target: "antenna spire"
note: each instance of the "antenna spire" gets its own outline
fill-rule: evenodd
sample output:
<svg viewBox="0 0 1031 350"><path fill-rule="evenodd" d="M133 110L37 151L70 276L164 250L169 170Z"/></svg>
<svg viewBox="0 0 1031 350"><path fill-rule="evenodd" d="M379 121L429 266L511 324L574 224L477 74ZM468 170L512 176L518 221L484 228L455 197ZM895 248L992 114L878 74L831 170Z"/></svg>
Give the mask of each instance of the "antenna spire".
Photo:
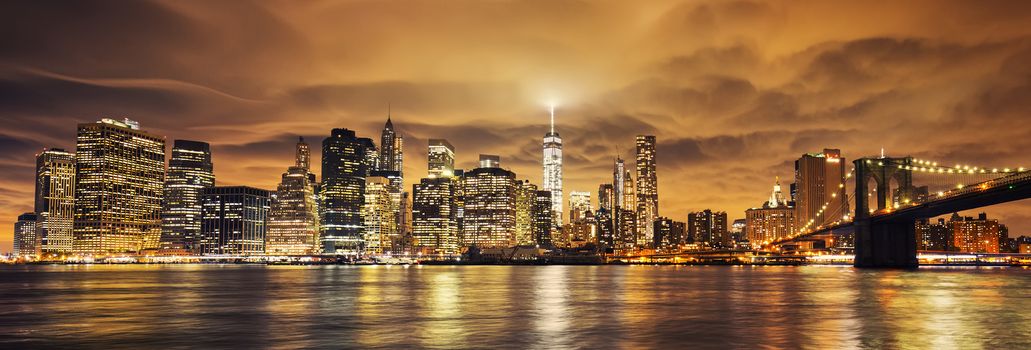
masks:
<svg viewBox="0 0 1031 350"><path fill-rule="evenodd" d="M553 135L555 131L555 129L554 124L555 126L554 117L554 108L555 108L554 104L551 104L550 107L551 124L550 122L551 127L550 130Z"/></svg>

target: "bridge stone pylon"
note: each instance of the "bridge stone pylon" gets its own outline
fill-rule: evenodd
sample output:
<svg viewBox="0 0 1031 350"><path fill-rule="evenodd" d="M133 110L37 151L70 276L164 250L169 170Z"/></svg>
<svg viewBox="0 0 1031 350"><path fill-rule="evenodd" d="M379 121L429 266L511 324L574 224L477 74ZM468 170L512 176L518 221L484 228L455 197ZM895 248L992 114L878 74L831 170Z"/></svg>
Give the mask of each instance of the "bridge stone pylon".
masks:
<svg viewBox="0 0 1031 350"><path fill-rule="evenodd" d="M877 197L877 210L890 209L893 198L909 199L913 195L912 172L902 168L912 163L912 157L903 158L862 158L854 161L856 178L854 198L855 202L855 211L853 221L855 228L855 255L854 266L859 267L899 267L908 268L917 266L915 227L915 220L901 216L898 220L872 221L868 195L868 181L873 178L876 187ZM897 196L889 193L892 179L898 184Z"/></svg>

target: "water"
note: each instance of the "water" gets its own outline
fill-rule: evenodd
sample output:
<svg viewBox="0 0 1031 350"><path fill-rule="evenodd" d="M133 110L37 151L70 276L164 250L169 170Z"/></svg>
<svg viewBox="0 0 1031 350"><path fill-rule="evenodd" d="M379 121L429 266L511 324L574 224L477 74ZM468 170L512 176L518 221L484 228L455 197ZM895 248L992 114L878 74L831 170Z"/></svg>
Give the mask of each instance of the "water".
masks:
<svg viewBox="0 0 1031 350"><path fill-rule="evenodd" d="M0 266L0 348L351 348L617 348L980 348L1031 349L1031 270L1014 268L925 268L918 271L858 270L847 267L619 266L371 266L136 265L98 266Z"/></svg>

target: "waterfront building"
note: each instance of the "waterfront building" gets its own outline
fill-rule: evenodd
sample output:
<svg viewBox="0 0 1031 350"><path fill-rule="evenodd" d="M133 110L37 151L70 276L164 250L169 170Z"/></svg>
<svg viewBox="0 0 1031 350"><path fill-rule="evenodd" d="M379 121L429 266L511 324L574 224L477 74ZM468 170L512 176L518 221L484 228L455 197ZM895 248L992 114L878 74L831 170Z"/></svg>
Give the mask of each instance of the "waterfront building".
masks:
<svg viewBox="0 0 1031 350"><path fill-rule="evenodd" d="M459 233L458 229L456 195L455 191L458 180L448 177L432 177L423 179L413 186L412 221L412 244L414 253L450 255L458 253Z"/></svg>
<svg viewBox="0 0 1031 350"><path fill-rule="evenodd" d="M597 243L600 247L600 251L612 253L610 250L614 247L614 230L612 216L610 210L602 207L594 212L595 219Z"/></svg>
<svg viewBox="0 0 1031 350"><path fill-rule="evenodd" d="M562 216L563 210L563 171L562 140L559 134L555 131L554 112L554 106L552 106L550 111L551 117L550 130L545 135L543 139L543 190L548 191L552 196L552 209L549 211L554 215L553 226L557 227L561 227L563 222Z"/></svg>
<svg viewBox="0 0 1031 350"><path fill-rule="evenodd" d="M636 140L636 192L636 205L638 229L638 245L643 246L654 244L654 221L659 216L656 158L656 137L652 135L637 135Z"/></svg>
<svg viewBox="0 0 1031 350"><path fill-rule="evenodd" d="M137 122L127 119L120 121L105 118L95 123L79 124L77 133L74 236L73 251L82 254L134 253L144 249L157 248L161 233L161 217L165 167L165 139L141 130Z"/></svg>
<svg viewBox="0 0 1031 350"><path fill-rule="evenodd" d="M635 211L618 207L617 206L613 220L614 235L613 240L613 249L618 253L626 253L635 250L638 245L636 234L636 218Z"/></svg>
<svg viewBox="0 0 1031 350"><path fill-rule="evenodd" d="M825 149L821 153L806 153L799 159L795 161L795 183L793 189L793 199L795 203L795 215L796 227L800 229L808 224L812 226L817 226L838 220L849 213L847 198L843 185L846 177L845 166L845 160L838 149ZM827 212L822 215L818 215L824 204L828 207Z"/></svg>
<svg viewBox="0 0 1031 350"><path fill-rule="evenodd" d="M702 211L689 213L687 226L689 231L688 235L693 241L688 243L700 243L705 244L711 247L722 248L729 248L733 247L727 228L727 216L726 212L715 212L709 209L706 209Z"/></svg>
<svg viewBox="0 0 1031 350"><path fill-rule="evenodd" d="M364 227L364 254L369 255L381 254L385 252L391 252L392 240L396 239L396 212L392 195L393 187L389 178L382 176L368 176L366 181L363 211Z"/></svg>
<svg viewBox="0 0 1031 350"><path fill-rule="evenodd" d="M951 222L953 229L953 244L958 251L972 253L999 253L1000 226L997 220L993 219L988 219L986 213L980 213L977 218L970 217L960 218L955 213Z"/></svg>
<svg viewBox="0 0 1031 350"><path fill-rule="evenodd" d="M687 232L686 227L686 223L677 221L664 217L658 217L653 223L653 229L655 236L653 244L655 248L669 251L678 249L680 245L684 244Z"/></svg>
<svg viewBox="0 0 1031 350"><path fill-rule="evenodd" d="M71 253L73 246L73 229L75 214L74 192L76 167L74 154L59 148L50 148L36 155L36 178L34 207L38 221L36 227L37 231L36 235L41 243L41 252L45 254L62 254Z"/></svg>
<svg viewBox="0 0 1031 350"><path fill-rule="evenodd" d="M450 177L454 176L455 169L454 165L455 159L455 148L446 139L430 139L428 150L428 176L432 178L435 177Z"/></svg>
<svg viewBox="0 0 1031 350"><path fill-rule="evenodd" d="M202 189L202 215L201 226L202 236L200 248L202 255L259 255L264 253L267 226L271 203L270 191L244 186L217 186Z"/></svg>
<svg viewBox="0 0 1031 350"><path fill-rule="evenodd" d="M199 255L199 243L201 235L201 193L203 189L213 187L215 183L211 153L209 143L186 140L175 140L173 146L164 184L162 207L161 246L166 249L177 250Z"/></svg>
<svg viewBox="0 0 1031 350"><path fill-rule="evenodd" d="M533 209L533 242L540 247L549 247L553 246L553 231L555 231L554 219L555 215L552 211L554 207L554 198L550 191L542 190L535 191L535 199Z"/></svg>
<svg viewBox="0 0 1031 350"><path fill-rule="evenodd" d="M927 219L918 220L915 227L917 247L918 250L935 251L950 251L954 250L953 245L954 240L953 235L954 231L952 222L948 222L943 218L939 218L936 223L932 223Z"/></svg>
<svg viewBox="0 0 1031 350"><path fill-rule="evenodd" d="M515 245L515 174L510 171L500 168L499 160L491 156L481 155L481 167L464 173L461 179L462 203L461 238L463 246L476 246L481 248L494 247L509 247Z"/></svg>
<svg viewBox="0 0 1031 350"><path fill-rule="evenodd" d="M515 227L516 245L532 245L536 244L535 234L536 226L535 210L537 205L537 195L538 187L527 180L520 180L516 182L515 207L516 222Z"/></svg>
<svg viewBox="0 0 1031 350"><path fill-rule="evenodd" d="M794 216L796 212L792 202L787 201L782 192L778 177L775 182L770 197L762 206L746 210L745 236L754 247L788 237L794 233L796 222Z"/></svg>
<svg viewBox="0 0 1031 350"><path fill-rule="evenodd" d="M295 164L284 173L272 199L265 245L265 252L269 255L310 255L319 254L321 247L319 236L319 210L318 185L315 174L310 172L310 147L301 136L295 148Z"/></svg>
<svg viewBox="0 0 1031 350"><path fill-rule="evenodd" d="M35 256L37 257L41 255L41 242L40 238L37 234L37 214L29 212L19 215L14 226L13 245L15 256Z"/></svg>
<svg viewBox="0 0 1031 350"><path fill-rule="evenodd" d="M353 130L337 128L332 130L331 136L323 140L321 199L320 239L323 253L335 255L359 255L362 251L362 239L364 232L364 222L361 211L364 204L365 178L369 173L372 152L368 150L371 140L357 137Z"/></svg>

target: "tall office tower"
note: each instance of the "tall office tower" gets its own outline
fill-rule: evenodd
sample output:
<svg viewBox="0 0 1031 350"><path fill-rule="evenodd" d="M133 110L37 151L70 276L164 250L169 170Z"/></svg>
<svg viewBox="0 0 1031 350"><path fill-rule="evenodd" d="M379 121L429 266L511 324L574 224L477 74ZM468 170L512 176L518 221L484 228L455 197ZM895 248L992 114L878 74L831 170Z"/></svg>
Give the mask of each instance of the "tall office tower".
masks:
<svg viewBox="0 0 1031 350"><path fill-rule="evenodd" d="M602 252L611 252L610 249L614 247L614 237L613 216L609 209L602 207L594 212L597 234L596 232L597 242Z"/></svg>
<svg viewBox="0 0 1031 350"><path fill-rule="evenodd" d="M976 219L972 217L960 218L956 214L951 221L953 228L953 244L957 251L963 252L980 253L999 253L999 248L1000 226L997 220L993 219L987 219L986 213L980 213Z"/></svg>
<svg viewBox="0 0 1031 350"><path fill-rule="evenodd" d="M399 176L403 176L403 138L396 134L388 111L388 118L381 135L379 170L398 172Z"/></svg>
<svg viewBox="0 0 1031 350"><path fill-rule="evenodd" d="M365 157L364 161L365 165L365 176L369 176L370 172L380 168L380 154L379 150L372 139L362 137L364 138L358 138L359 143L361 144L365 151Z"/></svg>
<svg viewBox="0 0 1031 350"><path fill-rule="evenodd" d="M75 210L73 251L82 254L128 253L137 252L145 248L157 248L161 233L161 206L165 169L165 141L163 137L153 135L141 130L137 122L127 119L121 122L105 118L95 123L78 124L76 161Z"/></svg>
<svg viewBox="0 0 1031 350"><path fill-rule="evenodd" d="M795 228L795 208L793 203L784 199L778 177L775 183L769 199L761 207L746 209L746 225L745 234L751 245L758 247L764 244L793 235Z"/></svg>
<svg viewBox="0 0 1031 350"><path fill-rule="evenodd" d="M369 174L368 139L356 137L355 132L347 129L333 129L330 137L323 140L322 173L321 197L323 202L321 206L322 216L320 230L323 253L339 255L359 255L362 251L362 241L364 226L361 210L364 204L365 178Z"/></svg>
<svg viewBox="0 0 1031 350"><path fill-rule="evenodd" d="M624 201L626 197L624 188L626 180L625 178L627 173L624 162L618 155L614 161L613 174L613 183L612 181L613 189L614 207L626 208Z"/></svg>
<svg viewBox="0 0 1031 350"><path fill-rule="evenodd" d="M202 238L200 244L200 250L202 255L259 255L264 253L267 228L271 202L270 191L244 186L218 186L202 189Z"/></svg>
<svg viewBox="0 0 1031 350"><path fill-rule="evenodd" d="M410 192L404 191L402 194L399 206L400 216L400 220L398 226L399 242L393 248L393 252L398 254L411 253L413 245L412 228L412 208Z"/></svg>
<svg viewBox="0 0 1031 350"><path fill-rule="evenodd" d="M550 191L552 197L552 212L554 216L553 225L557 227L562 227L563 200L562 139L555 130L554 115L554 105L550 110L551 119L550 130L543 138L543 190Z"/></svg>
<svg viewBox="0 0 1031 350"><path fill-rule="evenodd" d="M694 243L699 243L706 244L712 247L724 248L728 248L732 247L727 227L727 216L726 212L714 212L708 209L702 211L689 213L687 226L688 224L689 235L693 240Z"/></svg>
<svg viewBox="0 0 1031 350"><path fill-rule="evenodd" d="M618 252L628 252L632 251L638 246L636 232L637 225L635 212L633 210L616 207L613 219L614 231L614 235L613 239L614 243L613 249Z"/></svg>
<svg viewBox="0 0 1031 350"><path fill-rule="evenodd" d="M552 211L554 208L554 197L550 191L535 191L535 204L533 208L533 238L535 244L542 247L549 247L553 246L553 239L554 217L556 216Z"/></svg>
<svg viewBox="0 0 1031 350"><path fill-rule="evenodd" d="M954 231L952 222L946 222L944 218L939 218L936 223L930 223L927 218L918 220L915 229L918 250L937 251L949 251L953 250L954 239L953 237Z"/></svg>
<svg viewBox="0 0 1031 350"><path fill-rule="evenodd" d="M319 209L318 186L315 175L309 171L310 150L309 145L301 137L296 146L295 165L288 168L286 172L282 174L281 180L272 199L265 245L265 253L271 255L309 255L318 254L320 250L319 233Z"/></svg>
<svg viewBox="0 0 1031 350"><path fill-rule="evenodd" d="M400 171L381 170L370 172L371 177L380 177L385 178L389 182L385 187L390 201L389 212L385 213L392 221L390 230L385 232L380 245L382 253L402 253L404 244L403 233L402 227L405 224L404 209L405 192L403 192L403 182Z"/></svg>
<svg viewBox="0 0 1031 350"><path fill-rule="evenodd" d="M457 208L455 199L455 189L458 181L448 177L432 177L423 179L413 186L412 221L412 249L414 253L450 255L458 253L458 237Z"/></svg>
<svg viewBox="0 0 1031 350"><path fill-rule="evenodd" d="M664 217L658 217L653 223L653 230L655 233L653 245L657 249L670 251L678 249L681 244L685 243L686 233L686 223L677 221Z"/></svg>
<svg viewBox="0 0 1031 350"><path fill-rule="evenodd" d="M13 239L14 254L17 256L41 256L41 242L40 238L37 234L37 222L38 218L35 213L24 213L18 216L17 221L14 226L15 229Z"/></svg>
<svg viewBox="0 0 1031 350"><path fill-rule="evenodd" d="M656 138L652 135L637 135L636 140L636 174L637 182L636 186L637 198L637 204L636 208L637 214L639 243L643 245L650 245L654 243L654 222L658 215L658 201L656 159Z"/></svg>
<svg viewBox="0 0 1031 350"><path fill-rule="evenodd" d="M186 140L175 140L165 179L162 203L162 229L161 243L163 248L181 250L194 254L199 254L199 244L201 229L201 205L200 196L204 188L214 187L215 180L209 143Z"/></svg>
<svg viewBox="0 0 1031 350"><path fill-rule="evenodd" d="M35 212L38 218L37 235L41 242L41 252L45 254L55 254L72 252L74 215L75 155L58 148L53 148L44 151L36 156Z"/></svg>
<svg viewBox="0 0 1031 350"><path fill-rule="evenodd" d="M428 150L428 173L430 178L439 177L450 177L454 176L455 148L447 140L441 139L430 139Z"/></svg>
<svg viewBox="0 0 1031 350"><path fill-rule="evenodd" d="M569 196L570 218L570 222L575 222L587 219L587 213L591 211L591 192L571 191Z"/></svg>
<svg viewBox="0 0 1031 350"><path fill-rule="evenodd" d="M849 212L845 188L841 186L845 181L845 159L841 157L839 149L824 149L822 153L811 153L805 154L799 159L795 161L795 211L796 227L802 228L812 221L811 226L817 226L838 220ZM825 203L828 209L821 215L817 214Z"/></svg>
<svg viewBox="0 0 1031 350"><path fill-rule="evenodd" d="M381 176L370 176L366 178L366 183L363 209L364 229L363 238L364 242L363 253L367 255L374 255L389 252L392 245L389 241L396 237L395 232L396 219L393 199L391 198L392 186L388 178Z"/></svg>
<svg viewBox="0 0 1031 350"><path fill-rule="evenodd" d="M515 228L515 189L516 185L514 172L496 167L480 167L464 173L461 179L462 203L461 241L464 246L491 247L510 247L516 245Z"/></svg>
<svg viewBox="0 0 1031 350"><path fill-rule="evenodd" d="M515 237L517 245L532 245L536 244L535 235L535 211L537 204L537 197L538 187L527 180L520 180L516 182L515 207Z"/></svg>
<svg viewBox="0 0 1031 350"><path fill-rule="evenodd" d="M598 197L599 205L599 209L605 209L611 212L614 206L615 200L615 196L614 189L612 184L602 184L599 186Z"/></svg>

